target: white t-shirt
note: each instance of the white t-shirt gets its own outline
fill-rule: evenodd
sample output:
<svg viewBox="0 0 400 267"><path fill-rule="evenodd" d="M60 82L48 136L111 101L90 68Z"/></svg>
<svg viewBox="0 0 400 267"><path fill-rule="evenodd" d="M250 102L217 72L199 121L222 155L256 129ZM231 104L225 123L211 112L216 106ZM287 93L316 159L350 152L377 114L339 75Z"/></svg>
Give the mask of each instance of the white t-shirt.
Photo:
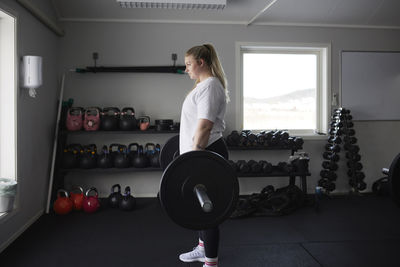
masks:
<svg viewBox="0 0 400 267"><path fill-rule="evenodd" d="M181 114L180 127L180 145L179 143L180 154L193 150L193 145L194 137L198 122L199 119L206 119L214 123L212 128L207 146L208 146L222 137L222 133L225 129L225 125L224 118L226 110L226 97L224 88L218 78L214 77L210 77L205 80L197 84L197 86L188 94L183 103Z"/></svg>

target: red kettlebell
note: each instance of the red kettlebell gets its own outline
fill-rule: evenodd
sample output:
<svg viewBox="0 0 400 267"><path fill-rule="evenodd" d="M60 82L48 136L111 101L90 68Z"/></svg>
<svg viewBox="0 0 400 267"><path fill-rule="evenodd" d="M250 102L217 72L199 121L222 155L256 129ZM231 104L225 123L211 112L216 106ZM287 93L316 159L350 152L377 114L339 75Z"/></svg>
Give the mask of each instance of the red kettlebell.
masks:
<svg viewBox="0 0 400 267"><path fill-rule="evenodd" d="M61 189L57 191L57 198L55 202L54 203L53 208L56 213L56 214L63 215L67 214L71 211L73 207L73 203L72 202L69 198L68 192L66 190L62 189ZM63 193L63 196L60 194Z"/></svg>
<svg viewBox="0 0 400 267"><path fill-rule="evenodd" d="M150 117L148 116L143 116L139 118L139 122L140 130L144 131L148 129L150 125Z"/></svg>
<svg viewBox="0 0 400 267"><path fill-rule="evenodd" d="M68 109L66 122L66 126L69 131L78 131L82 129L83 123L83 114L82 110L84 110L80 107L73 107Z"/></svg>
<svg viewBox="0 0 400 267"><path fill-rule="evenodd" d="M73 189L70 193L70 200L72 201L73 205L73 209L77 211L82 210L83 203L84 197L83 187L77 186L73 188ZM75 192L79 190L79 193L75 193Z"/></svg>
<svg viewBox="0 0 400 267"><path fill-rule="evenodd" d="M93 213L97 211L100 207L100 203L98 197L98 192L96 188L92 187L86 191L85 196L83 203L83 210L87 213ZM95 194L96 195L92 196L89 195L91 191L95 192Z"/></svg>
<svg viewBox="0 0 400 267"><path fill-rule="evenodd" d="M100 125L100 111L97 107L86 108L84 115L84 119L83 126L86 131L96 131L99 129Z"/></svg>

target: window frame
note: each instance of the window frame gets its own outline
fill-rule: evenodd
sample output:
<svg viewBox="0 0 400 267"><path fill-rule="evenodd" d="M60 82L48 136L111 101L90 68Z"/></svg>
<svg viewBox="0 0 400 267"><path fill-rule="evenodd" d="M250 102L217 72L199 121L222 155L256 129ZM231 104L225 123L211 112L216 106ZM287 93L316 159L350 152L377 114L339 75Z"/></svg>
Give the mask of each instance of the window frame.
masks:
<svg viewBox="0 0 400 267"><path fill-rule="evenodd" d="M18 182L18 108L18 90L19 86L18 73L18 31L18 16L17 12L11 9L2 3L0 3L0 10L2 13L0 19L0 36L12 30L13 36L4 38L0 41L12 41L12 45L4 45L4 43L0 43L0 56L2 59L5 54L8 61L12 61L12 72L6 74L7 83L0 84L0 89L3 90L3 86L13 86L13 91L10 95L13 99L13 122L12 131L6 134L13 136L13 142L11 145L14 151L12 153L13 163L6 167L8 168L6 175ZM15 215L18 209L19 197L18 189L20 185L17 185L17 193L14 200L14 210L9 212L0 213L0 220L3 222ZM7 16L7 20L3 21L3 14ZM0 66L0 71L2 71L4 66ZM2 73L0 73L0 77L4 78ZM4 172L0 170L1 175ZM5 165L3 161L1 165ZM7 151L8 155L9 157L9 151ZM1 98L0 103L3 101ZM0 132L2 132L1 127Z"/></svg>
<svg viewBox="0 0 400 267"><path fill-rule="evenodd" d="M296 54L308 54L312 53L317 55L317 89L316 96L317 100L316 107L316 127L315 131L311 132L307 130L291 130L288 132L292 135L297 135L312 139L319 139L318 136L322 139L327 137L329 116L331 112L331 76L330 72L331 56L331 43L278 43L264 42L260 43L248 42L236 42L236 102L239 112L236 118L236 128L243 131L244 119L243 74L243 53L273 53Z"/></svg>

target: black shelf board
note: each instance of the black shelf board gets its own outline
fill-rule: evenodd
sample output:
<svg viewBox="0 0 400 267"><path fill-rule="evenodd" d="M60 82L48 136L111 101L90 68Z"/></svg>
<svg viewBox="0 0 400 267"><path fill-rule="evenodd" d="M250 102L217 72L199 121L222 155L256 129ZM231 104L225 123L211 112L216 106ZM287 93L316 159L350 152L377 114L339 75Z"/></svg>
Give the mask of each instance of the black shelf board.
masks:
<svg viewBox="0 0 400 267"><path fill-rule="evenodd" d="M154 172L158 171L160 172L163 170L160 168L150 167L142 168L138 168L131 167L127 168L97 168L87 169L77 168L65 169L61 169L62 172L77 172L96 173L100 173L98 172L105 173L114 173L133 172Z"/></svg>
<svg viewBox="0 0 400 267"><path fill-rule="evenodd" d="M231 150L286 150L295 151L300 150L303 148L292 149L294 148L276 146L248 146L250 147L242 146L228 146L228 149Z"/></svg>
<svg viewBox="0 0 400 267"><path fill-rule="evenodd" d="M99 73L103 72L126 73L166 73L185 74L186 66L181 65L177 66L88 66L85 68L76 68L74 71L78 73Z"/></svg>
<svg viewBox="0 0 400 267"><path fill-rule="evenodd" d="M75 131L62 130L63 135L64 134L72 135L89 134L171 134L175 133L175 134L179 133L179 130L170 131L172 130L164 131L158 131L154 129L147 129L149 130L141 131L143 130L123 131L122 130L108 131L101 130L95 131L87 131L83 130Z"/></svg>
<svg viewBox="0 0 400 267"><path fill-rule="evenodd" d="M311 173L300 173L294 172L296 173L275 172L270 172L272 173L237 173L238 177L280 177L303 176L311 176Z"/></svg>

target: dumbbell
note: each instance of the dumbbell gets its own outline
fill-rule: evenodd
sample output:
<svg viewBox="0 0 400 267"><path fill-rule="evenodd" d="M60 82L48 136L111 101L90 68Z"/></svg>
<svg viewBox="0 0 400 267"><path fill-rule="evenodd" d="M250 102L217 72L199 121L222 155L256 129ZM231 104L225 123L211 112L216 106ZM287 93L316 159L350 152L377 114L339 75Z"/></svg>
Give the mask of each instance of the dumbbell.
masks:
<svg viewBox="0 0 400 267"><path fill-rule="evenodd" d="M337 179L337 175L334 171L328 170L321 170L320 172L320 176L323 178L325 178L329 180L334 181Z"/></svg>
<svg viewBox="0 0 400 267"><path fill-rule="evenodd" d="M332 135L336 135L340 136L344 133L343 132L341 128L332 128L329 130L329 134Z"/></svg>
<svg viewBox="0 0 400 267"><path fill-rule="evenodd" d="M350 114L350 110L346 109L341 107L342 108L337 108L333 110L333 113L336 114L343 114L345 115Z"/></svg>
<svg viewBox="0 0 400 267"><path fill-rule="evenodd" d="M296 151L297 149L301 149L304 143L304 142L303 138L299 137L295 137L294 139L295 147Z"/></svg>
<svg viewBox="0 0 400 267"><path fill-rule="evenodd" d="M330 125L332 127L339 127L339 128L343 127L343 122L339 120L337 121L332 121Z"/></svg>
<svg viewBox="0 0 400 267"><path fill-rule="evenodd" d="M347 143L345 144L344 145L344 149L354 154L358 153L360 149L358 145L352 145Z"/></svg>
<svg viewBox="0 0 400 267"><path fill-rule="evenodd" d="M290 173L294 171L293 165L286 162L279 162L277 166L279 170L286 173Z"/></svg>
<svg viewBox="0 0 400 267"><path fill-rule="evenodd" d="M340 146L335 144L336 145L326 144L325 146L325 150L333 152L338 152L336 153L340 152Z"/></svg>
<svg viewBox="0 0 400 267"><path fill-rule="evenodd" d="M331 161L324 161L322 162L322 166L325 170L326 169L333 171L336 171L338 168L338 166L335 162Z"/></svg>
<svg viewBox="0 0 400 267"><path fill-rule="evenodd" d="M264 160L259 161L260 165L261 164L263 174L264 173L268 173L272 172L272 164Z"/></svg>
<svg viewBox="0 0 400 267"><path fill-rule="evenodd" d="M342 139L338 136L330 136L328 139L328 143L333 144L333 143L336 144L340 144L342 143Z"/></svg>
<svg viewBox="0 0 400 267"><path fill-rule="evenodd" d="M248 164L250 168L250 172L254 173L258 173L262 171L262 166L257 162L253 160L249 160L247 164Z"/></svg>
<svg viewBox="0 0 400 267"><path fill-rule="evenodd" d="M270 140L270 144L273 146L275 146L279 144L281 133L280 131L276 131L274 132L273 132Z"/></svg>
<svg viewBox="0 0 400 267"><path fill-rule="evenodd" d="M361 160L361 156L360 155L356 153L346 152L345 156L346 156L347 159L354 161L359 161Z"/></svg>
<svg viewBox="0 0 400 267"><path fill-rule="evenodd" d="M339 155L334 152L329 152L327 151L323 153L323 158L327 160L330 160L335 162L339 161L340 158Z"/></svg>
<svg viewBox="0 0 400 267"><path fill-rule="evenodd" d="M350 121L347 121L346 124L346 128L350 128L354 127L354 123Z"/></svg>
<svg viewBox="0 0 400 267"><path fill-rule="evenodd" d="M353 129L345 128L343 131L344 134L348 136L354 136L355 134L355 130Z"/></svg>
<svg viewBox="0 0 400 267"><path fill-rule="evenodd" d="M351 160L347 162L347 167L358 171L359 169L360 171L363 167L363 166L360 162L352 161Z"/></svg>
<svg viewBox="0 0 400 267"><path fill-rule="evenodd" d="M336 187L334 183L333 182L326 179L321 179L318 181L318 185L324 188L328 191L330 192L335 190Z"/></svg>
<svg viewBox="0 0 400 267"><path fill-rule="evenodd" d="M362 172L358 171L348 170L347 173L348 176L356 180L357 181L361 181L365 178L365 174Z"/></svg>
<svg viewBox="0 0 400 267"><path fill-rule="evenodd" d="M345 136L344 138L344 142L350 144L356 144L357 142L357 138L353 136Z"/></svg>
<svg viewBox="0 0 400 267"><path fill-rule="evenodd" d="M249 133L248 131L247 138L248 142L248 146L252 146L257 145L257 135L250 131Z"/></svg>
<svg viewBox="0 0 400 267"><path fill-rule="evenodd" d="M226 139L227 143L227 145L232 146L238 146L240 141L240 136L238 132L239 131L232 131L231 134L228 135Z"/></svg>
<svg viewBox="0 0 400 267"><path fill-rule="evenodd" d="M250 167L245 160L240 160L236 162L237 167L238 165L239 172L243 173L247 173L250 172Z"/></svg>
<svg viewBox="0 0 400 267"><path fill-rule="evenodd" d="M239 169L237 165L234 161L230 160L228 160L228 162L235 171L235 172L239 172Z"/></svg>
<svg viewBox="0 0 400 267"><path fill-rule="evenodd" d="M256 141L257 145L259 146L263 146L266 140L265 135L265 131L263 131L259 133L255 136L257 136Z"/></svg>

